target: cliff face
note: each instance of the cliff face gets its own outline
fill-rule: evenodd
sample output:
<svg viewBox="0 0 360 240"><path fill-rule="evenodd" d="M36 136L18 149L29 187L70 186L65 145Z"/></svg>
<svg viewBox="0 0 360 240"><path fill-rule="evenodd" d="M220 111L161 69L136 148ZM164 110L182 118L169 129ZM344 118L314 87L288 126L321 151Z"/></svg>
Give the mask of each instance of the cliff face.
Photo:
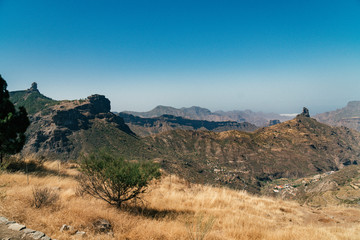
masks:
<svg viewBox="0 0 360 240"><path fill-rule="evenodd" d="M136 136L124 122L123 119L110 112L110 101L102 95L93 95L82 101L64 101L54 106L48 107L37 113L32 118L32 123L28 130L28 140L23 150L24 153L34 153L48 155L65 159L68 158L76 158L81 150L84 150L82 146L77 146L83 142L75 140L75 136L80 132L86 131L96 126L96 123L106 123L110 125L114 128L131 136ZM107 136L103 136L105 140Z"/></svg>

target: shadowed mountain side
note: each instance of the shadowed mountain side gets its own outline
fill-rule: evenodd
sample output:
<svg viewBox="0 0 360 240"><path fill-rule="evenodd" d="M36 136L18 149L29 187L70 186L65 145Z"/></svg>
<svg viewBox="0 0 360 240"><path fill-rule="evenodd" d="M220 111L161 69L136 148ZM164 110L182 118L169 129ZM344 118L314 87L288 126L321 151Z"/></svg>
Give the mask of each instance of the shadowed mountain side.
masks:
<svg viewBox="0 0 360 240"><path fill-rule="evenodd" d="M348 103L346 107L337 110L316 115L314 118L321 122L334 126L343 126L351 128L360 131L360 101L353 101Z"/></svg>
<svg viewBox="0 0 360 240"><path fill-rule="evenodd" d="M278 114L272 113L252 112L251 110L239 111L238 110L225 112L221 111L212 112L208 109L195 106L188 108L181 108L179 109L171 107L165 106L158 106L151 111L145 112L138 112L126 111L122 112L125 113L145 118L150 118L159 117L163 115L171 115L181 117L188 119L198 120L215 121L221 122L225 121L248 122L257 126L267 126L270 120L277 119L284 121L291 119L292 118L282 116Z"/></svg>
<svg viewBox="0 0 360 240"><path fill-rule="evenodd" d="M200 120L195 120L187 119L170 115L163 115L159 117L151 118L143 118L124 113L119 113L118 116L122 117L127 125L131 128L130 129L140 136L147 136L163 132L177 129L190 130L205 130L218 132L231 130L248 131L253 131L259 128L254 125L246 122L241 123L228 121L224 122L219 122Z"/></svg>
<svg viewBox="0 0 360 240"><path fill-rule="evenodd" d="M360 133L344 128L335 128L319 123L314 119L300 115L292 120L269 127L263 128L251 133L232 131L217 133L211 132L175 130L146 138L148 142L152 142L152 150L158 152L162 159L162 165L167 170L195 182L226 185L236 188L244 189L257 193L264 181L286 177L291 178L297 178L342 168L344 165L355 164L360 160Z"/></svg>

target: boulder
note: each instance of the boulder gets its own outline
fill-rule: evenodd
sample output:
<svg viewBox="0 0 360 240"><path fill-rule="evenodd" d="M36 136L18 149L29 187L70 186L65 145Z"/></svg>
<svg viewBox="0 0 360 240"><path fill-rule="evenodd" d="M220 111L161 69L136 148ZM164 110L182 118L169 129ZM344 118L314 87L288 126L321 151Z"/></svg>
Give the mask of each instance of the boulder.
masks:
<svg viewBox="0 0 360 240"><path fill-rule="evenodd" d="M96 220L93 224L93 226L96 232L104 233L108 233L112 231L112 227L110 222L108 220L104 219L100 219Z"/></svg>
<svg viewBox="0 0 360 240"><path fill-rule="evenodd" d="M23 225L17 223L13 223L15 224L11 224L7 227L11 230L20 231L26 228L26 227L27 226Z"/></svg>
<svg viewBox="0 0 360 240"><path fill-rule="evenodd" d="M280 123L280 120L274 119L276 120L270 120L269 122L269 126L272 126Z"/></svg>

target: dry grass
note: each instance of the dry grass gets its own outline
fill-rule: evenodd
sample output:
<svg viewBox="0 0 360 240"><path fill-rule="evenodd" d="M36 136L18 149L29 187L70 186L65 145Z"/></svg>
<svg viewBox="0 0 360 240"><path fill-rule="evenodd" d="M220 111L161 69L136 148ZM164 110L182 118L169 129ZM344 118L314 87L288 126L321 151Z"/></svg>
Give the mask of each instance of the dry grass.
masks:
<svg viewBox="0 0 360 240"><path fill-rule="evenodd" d="M139 203L137 208L133 207L126 210L119 210L101 201L88 196L81 196L77 193L76 170L68 164L60 164L58 162L45 163L45 167L52 170L50 174L30 175L28 185L26 175L22 173L5 173L0 176L0 191L5 197L0 197L0 215L27 225L27 227L42 231L53 238L60 239L71 239L76 238L68 232L61 233L59 229L64 224L70 225L79 230L87 232L86 239L191 239L196 228L187 226L194 226L196 219L203 219L206 223L210 218L215 220L204 239L267 239L271 240L316 239L360 239L360 210L353 208L331 207L320 209L315 209L292 202L262 197L256 197L240 191L190 184L173 176L170 181L169 177L164 177L161 181L152 183L149 193L145 197L144 203ZM56 203L38 209L31 206L32 191L34 187L51 188L59 194L60 198ZM99 218L107 219L112 224L114 236L96 234L91 224ZM62 176L56 176L59 171Z"/></svg>

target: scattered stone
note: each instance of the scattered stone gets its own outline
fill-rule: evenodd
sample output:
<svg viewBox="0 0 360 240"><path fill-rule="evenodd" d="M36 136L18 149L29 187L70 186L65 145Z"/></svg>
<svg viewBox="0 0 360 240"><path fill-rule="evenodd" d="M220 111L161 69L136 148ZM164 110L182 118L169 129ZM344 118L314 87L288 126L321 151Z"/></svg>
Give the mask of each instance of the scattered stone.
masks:
<svg viewBox="0 0 360 240"><path fill-rule="evenodd" d="M96 220L93 224L94 228L96 232L107 233L111 232L112 228L112 227L109 221L105 219L100 219Z"/></svg>
<svg viewBox="0 0 360 240"><path fill-rule="evenodd" d="M9 220L4 217L0 217L0 223L4 223L9 222L7 221Z"/></svg>
<svg viewBox="0 0 360 240"><path fill-rule="evenodd" d="M36 239L40 239L46 235L42 232L38 231L35 232L28 235L32 237L32 238L38 240Z"/></svg>
<svg viewBox="0 0 360 240"><path fill-rule="evenodd" d="M82 237L86 235L86 232L82 231L78 231L74 234L77 236L81 236Z"/></svg>
<svg viewBox="0 0 360 240"><path fill-rule="evenodd" d="M62 225L62 227L60 228L60 232L69 231L73 231L74 229L71 225L67 225L66 224Z"/></svg>
<svg viewBox="0 0 360 240"><path fill-rule="evenodd" d="M7 227L11 230L20 231L26 228L26 227L27 226L23 225L17 223L13 223L15 224L11 224Z"/></svg>
<svg viewBox="0 0 360 240"><path fill-rule="evenodd" d="M25 228L26 229L22 229L21 231L26 234L30 234L36 232L36 231L31 229Z"/></svg>
<svg viewBox="0 0 360 240"><path fill-rule="evenodd" d="M9 221L5 222L6 225L8 225L16 223L15 221Z"/></svg>
<svg viewBox="0 0 360 240"><path fill-rule="evenodd" d="M47 236L45 236L40 239L42 240L51 240L51 238Z"/></svg>

